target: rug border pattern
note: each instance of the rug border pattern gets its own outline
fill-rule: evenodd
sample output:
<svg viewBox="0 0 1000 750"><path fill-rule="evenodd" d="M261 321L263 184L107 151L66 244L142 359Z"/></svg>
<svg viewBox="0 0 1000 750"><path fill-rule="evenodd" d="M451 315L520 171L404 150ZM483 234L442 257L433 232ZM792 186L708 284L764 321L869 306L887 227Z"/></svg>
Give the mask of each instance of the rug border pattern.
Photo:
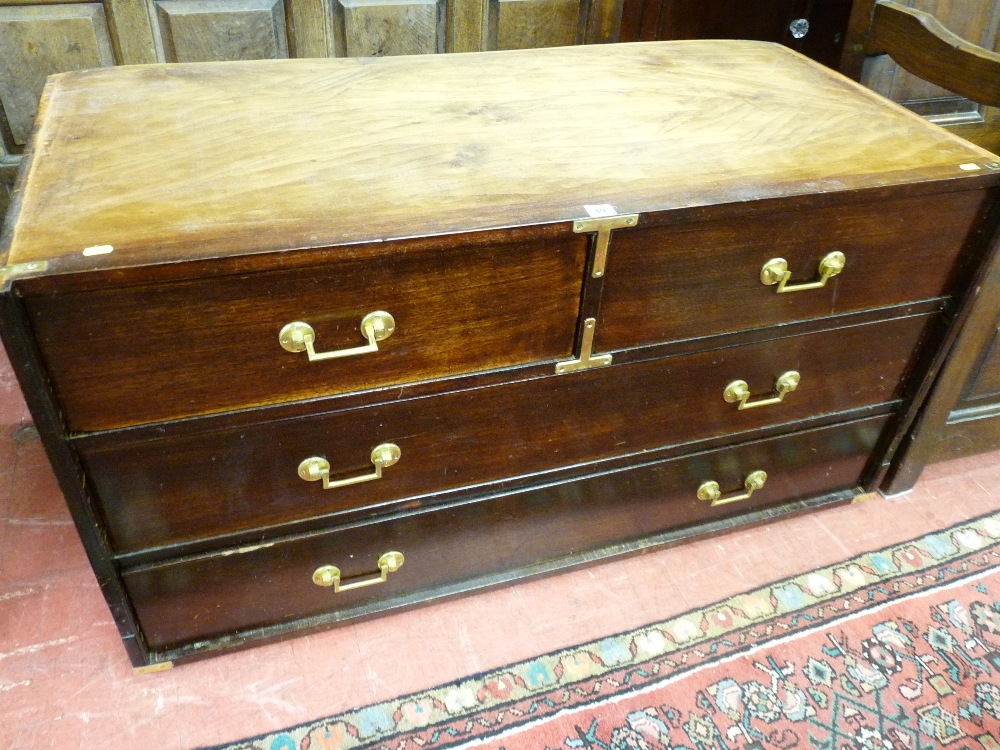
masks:
<svg viewBox="0 0 1000 750"><path fill-rule="evenodd" d="M865 553L831 565L780 580L669 619L459 679L446 684L238 742L214 746L205 750L298 750L304 739L319 729L346 748L380 748L382 739L391 738L393 749L432 747L436 750L505 733L515 727L592 700L608 685L620 694L681 675L711 659L736 654L770 640L834 621L910 595L915 590L940 587L1000 564L1000 513L996 511L914 539Z"/></svg>

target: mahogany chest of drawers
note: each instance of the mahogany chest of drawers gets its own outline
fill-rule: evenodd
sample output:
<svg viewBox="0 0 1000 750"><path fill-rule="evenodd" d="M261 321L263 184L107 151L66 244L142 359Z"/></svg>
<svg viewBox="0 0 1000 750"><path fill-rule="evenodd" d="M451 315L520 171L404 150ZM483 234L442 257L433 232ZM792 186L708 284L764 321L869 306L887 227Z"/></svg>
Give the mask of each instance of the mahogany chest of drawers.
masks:
<svg viewBox="0 0 1000 750"><path fill-rule="evenodd" d="M135 664L157 664L382 612L857 496L876 489L901 435L917 411L993 246L1000 163L978 150L781 46L749 42L676 42L372 60L306 60L118 68L50 78L4 234L1 332L90 558Z"/></svg>

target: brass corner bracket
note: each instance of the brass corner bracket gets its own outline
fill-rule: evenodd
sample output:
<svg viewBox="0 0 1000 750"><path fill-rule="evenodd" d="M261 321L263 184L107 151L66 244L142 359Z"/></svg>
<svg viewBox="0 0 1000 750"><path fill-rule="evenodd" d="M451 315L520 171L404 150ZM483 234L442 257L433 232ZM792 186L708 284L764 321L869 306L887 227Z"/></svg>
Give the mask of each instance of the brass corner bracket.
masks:
<svg viewBox="0 0 1000 750"><path fill-rule="evenodd" d="M48 261L42 260L23 263L13 264L0 267L0 283L12 278L25 276L45 272L48 268Z"/></svg>

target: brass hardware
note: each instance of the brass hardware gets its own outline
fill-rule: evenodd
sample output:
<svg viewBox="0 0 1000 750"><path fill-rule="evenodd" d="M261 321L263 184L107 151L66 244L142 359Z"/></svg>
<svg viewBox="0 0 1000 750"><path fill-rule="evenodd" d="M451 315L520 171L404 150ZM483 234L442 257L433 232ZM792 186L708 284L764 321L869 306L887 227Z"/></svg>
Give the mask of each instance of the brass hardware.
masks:
<svg viewBox="0 0 1000 750"><path fill-rule="evenodd" d="M638 213L623 215L575 220L573 227L574 233L584 233L597 232L595 252L591 272L592 278L601 278L604 274L612 229L636 226L639 217Z"/></svg>
<svg viewBox="0 0 1000 750"><path fill-rule="evenodd" d="M48 261L43 260L16 264L0 267L0 282L16 277L45 272L48 268Z"/></svg>
<svg viewBox="0 0 1000 750"><path fill-rule="evenodd" d="M762 283L769 286L777 284L777 293L793 292L821 288L825 286L829 278L837 275L843 270L846 260L844 253L837 251L833 251L824 256L819 263L818 270L820 277L817 281L791 285L786 285L792 273L788 269L787 261L782 258L772 258L761 268L760 279Z"/></svg>
<svg viewBox="0 0 1000 750"><path fill-rule="evenodd" d="M612 362L612 354L591 355L596 325L596 318L587 318L584 323L584 329L581 344L580 358L557 363L555 370L556 374L561 374L573 371L587 369L591 367L607 365Z"/></svg>
<svg viewBox="0 0 1000 750"><path fill-rule="evenodd" d="M717 482L713 481L707 481L698 486L697 495L699 500L711 501L711 507L732 503L750 498L754 491L763 488L768 475L762 470L757 470L747 476L744 483L745 493L723 497Z"/></svg>
<svg viewBox="0 0 1000 750"><path fill-rule="evenodd" d="M359 355L378 351L378 342L388 338L395 331L395 322L392 315L384 311L375 311L364 316L360 327L362 334L368 341L367 345L351 348L317 353L314 348L315 332L311 325L305 322L297 321L289 323L283 327L279 333L279 342L284 350L294 353L306 351L309 361L324 360Z"/></svg>
<svg viewBox="0 0 1000 750"><path fill-rule="evenodd" d="M779 376L776 380L774 390L776 395L753 402L748 401L751 395L747 381L737 380L729 383L724 390L723 396L726 403L738 403L738 409L742 410L780 403L786 394L795 390L800 383L800 374L796 371L788 371Z"/></svg>
<svg viewBox="0 0 1000 750"><path fill-rule="evenodd" d="M303 480L310 481L323 480L323 489L331 489L360 483L382 478L382 470L397 463L401 455L400 447L392 443L384 443L375 447L371 452L370 459L375 468L373 473L356 476L340 480L330 480L330 463L322 457L313 457L303 460L298 467L298 474Z"/></svg>
<svg viewBox="0 0 1000 750"><path fill-rule="evenodd" d="M397 571L403 565L404 557L401 552L391 551L380 556L377 563L380 572L374 575L378 577L351 580L345 583L341 583L341 572L338 567L330 565L321 566L314 571L312 579L316 585L326 587L332 586L335 593L368 586L386 582L389 573Z"/></svg>

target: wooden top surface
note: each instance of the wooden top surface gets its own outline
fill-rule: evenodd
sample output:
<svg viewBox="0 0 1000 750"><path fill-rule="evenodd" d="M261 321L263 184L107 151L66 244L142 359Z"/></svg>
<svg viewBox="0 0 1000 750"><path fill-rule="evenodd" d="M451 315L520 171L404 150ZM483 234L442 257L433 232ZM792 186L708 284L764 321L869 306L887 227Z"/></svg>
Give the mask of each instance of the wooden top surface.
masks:
<svg viewBox="0 0 1000 750"><path fill-rule="evenodd" d="M959 164L995 159L782 46L746 41L683 41L376 59L287 60L114 68L63 74L49 80L13 225L5 230L9 264L50 260L50 271L109 268L293 248L303 248L562 221L588 216L584 205L610 204L621 214L983 174L959 169Z"/></svg>

